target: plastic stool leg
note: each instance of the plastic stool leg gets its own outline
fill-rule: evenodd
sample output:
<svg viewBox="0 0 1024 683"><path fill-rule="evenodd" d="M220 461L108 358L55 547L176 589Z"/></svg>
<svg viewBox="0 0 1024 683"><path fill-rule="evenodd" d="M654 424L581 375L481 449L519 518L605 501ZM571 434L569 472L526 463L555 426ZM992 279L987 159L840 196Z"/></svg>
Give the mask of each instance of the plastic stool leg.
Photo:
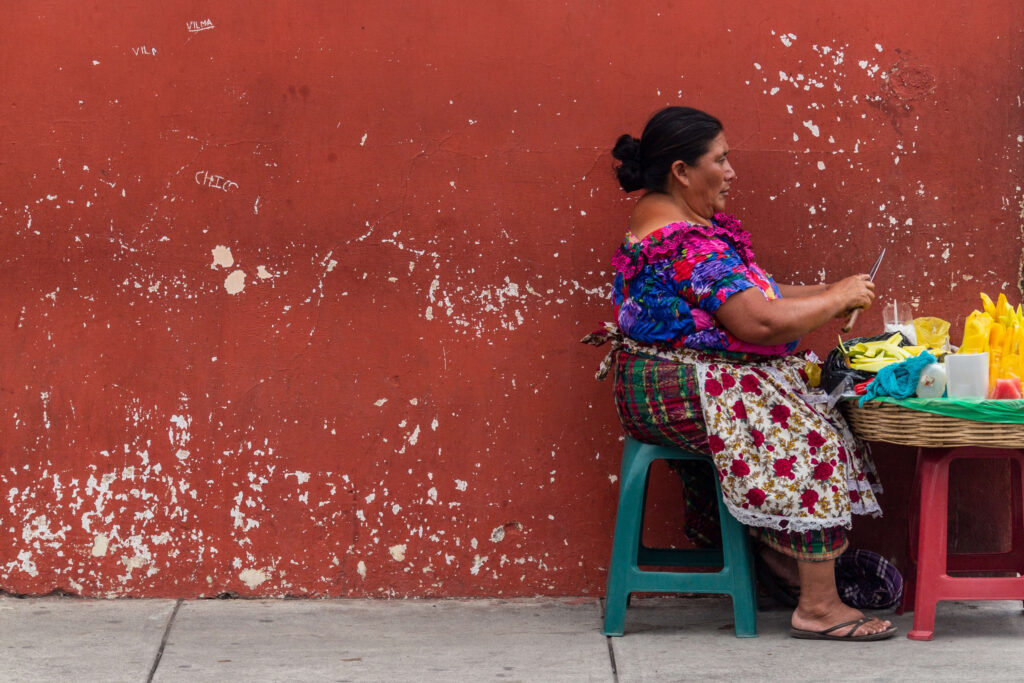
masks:
<svg viewBox="0 0 1024 683"><path fill-rule="evenodd" d="M636 564L642 526L643 512L642 504L650 460L638 457L642 446L638 442L628 441L623 455L620 492L605 603L604 636L623 636L625 617L628 596L628 577L631 570Z"/></svg>
<svg viewBox="0 0 1024 683"><path fill-rule="evenodd" d="M913 640L932 640L934 633L936 603L939 598L938 581L946 572L947 551L948 479L949 453L935 452L923 457L920 462L921 498L919 517L919 535L915 606L913 626L907 637Z"/></svg>
<svg viewBox="0 0 1024 683"><path fill-rule="evenodd" d="M731 575L733 612L736 637L757 637L756 613L757 609L756 594L747 530L725 510L723 505L721 510L724 563Z"/></svg>
<svg viewBox="0 0 1024 683"><path fill-rule="evenodd" d="M757 607L752 555L749 543L749 535L746 528L732 516L725 504L720 490L717 490L723 551L723 571L729 572L731 577L731 595L733 606L735 634L738 638L757 637L756 619Z"/></svg>

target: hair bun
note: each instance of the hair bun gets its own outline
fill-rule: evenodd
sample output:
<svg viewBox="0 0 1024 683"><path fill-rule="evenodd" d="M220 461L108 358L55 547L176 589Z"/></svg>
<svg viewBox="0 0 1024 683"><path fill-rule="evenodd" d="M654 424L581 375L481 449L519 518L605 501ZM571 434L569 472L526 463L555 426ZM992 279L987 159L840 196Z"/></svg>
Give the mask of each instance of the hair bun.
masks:
<svg viewBox="0 0 1024 683"><path fill-rule="evenodd" d="M615 170L622 188L625 192L632 192L644 187L643 178L643 170L641 159L640 141L629 134L623 134L617 141L612 152L613 157L622 162Z"/></svg>

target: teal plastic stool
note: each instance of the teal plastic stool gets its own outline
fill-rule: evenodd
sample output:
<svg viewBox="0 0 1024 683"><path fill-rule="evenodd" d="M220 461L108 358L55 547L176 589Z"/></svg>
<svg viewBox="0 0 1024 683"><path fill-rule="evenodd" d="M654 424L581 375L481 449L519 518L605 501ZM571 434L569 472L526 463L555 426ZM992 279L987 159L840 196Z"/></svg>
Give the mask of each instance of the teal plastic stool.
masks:
<svg viewBox="0 0 1024 683"><path fill-rule="evenodd" d="M623 636L626 610L630 593L704 593L727 594L732 598L736 637L756 637L756 600L752 558L747 530L729 513L722 500L718 477L715 476L721 522L722 548L709 550L648 548L642 545L643 517L650 465L656 460L711 460L708 456L668 447L642 443L626 436L621 471L621 484L612 555L608 579L603 633L608 636ZM655 567L722 567L720 571L688 573L640 570L640 565Z"/></svg>

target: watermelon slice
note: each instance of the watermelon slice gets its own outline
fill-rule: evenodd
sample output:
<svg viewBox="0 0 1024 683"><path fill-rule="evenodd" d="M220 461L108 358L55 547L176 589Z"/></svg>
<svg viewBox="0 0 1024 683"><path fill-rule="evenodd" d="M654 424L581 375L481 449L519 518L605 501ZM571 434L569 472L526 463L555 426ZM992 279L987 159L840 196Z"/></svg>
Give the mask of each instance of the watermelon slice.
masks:
<svg viewBox="0 0 1024 683"><path fill-rule="evenodd" d="M1022 399L1021 386L1020 380L1013 378L1008 379L997 379L995 388L992 393L992 399Z"/></svg>

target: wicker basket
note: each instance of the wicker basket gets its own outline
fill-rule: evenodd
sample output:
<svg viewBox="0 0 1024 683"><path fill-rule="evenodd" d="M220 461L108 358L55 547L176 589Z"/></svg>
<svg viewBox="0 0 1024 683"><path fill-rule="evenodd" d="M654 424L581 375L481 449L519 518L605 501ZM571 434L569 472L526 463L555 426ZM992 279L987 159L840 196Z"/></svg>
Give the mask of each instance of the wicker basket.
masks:
<svg viewBox="0 0 1024 683"><path fill-rule="evenodd" d="M1015 448L1024 447L1024 424L1004 424L973 421L914 410L890 403L878 401L869 401L862 407L858 407L856 399L842 401L840 407L855 434L861 439L869 441L880 441L910 446L938 448L964 446Z"/></svg>

